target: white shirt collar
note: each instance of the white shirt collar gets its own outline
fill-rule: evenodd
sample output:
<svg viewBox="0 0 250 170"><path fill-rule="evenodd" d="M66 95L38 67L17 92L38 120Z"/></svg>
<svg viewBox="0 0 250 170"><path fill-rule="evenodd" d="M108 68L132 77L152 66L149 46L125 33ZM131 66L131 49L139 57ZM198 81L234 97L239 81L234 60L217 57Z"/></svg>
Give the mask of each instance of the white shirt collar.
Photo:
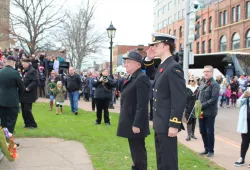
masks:
<svg viewBox="0 0 250 170"><path fill-rule="evenodd" d="M170 56L166 57L163 61L162 59L161 64L165 62L164 61L170 57L172 56Z"/></svg>

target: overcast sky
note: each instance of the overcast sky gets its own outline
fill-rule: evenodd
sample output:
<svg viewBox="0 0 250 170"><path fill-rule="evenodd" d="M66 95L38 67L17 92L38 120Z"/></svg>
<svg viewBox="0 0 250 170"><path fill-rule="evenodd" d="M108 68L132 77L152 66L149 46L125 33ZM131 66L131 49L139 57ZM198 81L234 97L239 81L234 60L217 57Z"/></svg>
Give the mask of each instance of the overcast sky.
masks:
<svg viewBox="0 0 250 170"><path fill-rule="evenodd" d="M121 45L137 45L141 44L146 45L151 41L151 34L153 30L153 0L98 0L96 7L95 19L94 22L96 29L106 31L106 27L107 29L111 21L112 21L115 28L117 29L116 34L114 41L114 45L118 44ZM82 0L68 0L66 7L72 11L75 10L81 1ZM105 55L109 55L108 50L104 50ZM105 44L108 49L109 45L107 41Z"/></svg>

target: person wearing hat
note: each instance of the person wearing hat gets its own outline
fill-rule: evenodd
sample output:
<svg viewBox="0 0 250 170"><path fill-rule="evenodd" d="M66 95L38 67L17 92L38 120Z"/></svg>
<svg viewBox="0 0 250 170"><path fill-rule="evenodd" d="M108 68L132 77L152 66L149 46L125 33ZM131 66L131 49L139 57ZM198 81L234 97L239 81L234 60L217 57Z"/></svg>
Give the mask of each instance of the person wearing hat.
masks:
<svg viewBox="0 0 250 170"><path fill-rule="evenodd" d="M178 162L177 139L177 135L180 130L183 129L182 120L183 113L186 105L186 101L187 97L186 88L183 70L180 64L177 63L173 57L173 54L175 50L175 42L177 38L173 36L167 34L155 33L153 36L153 42L149 45L151 46L147 52L147 56L144 62L146 66L146 70L148 75L155 74L154 78L153 87L153 127L155 131L155 141L157 161L157 170L178 170ZM160 56L161 62L157 69L154 73L149 71L154 71L154 58Z"/></svg>
<svg viewBox="0 0 250 170"><path fill-rule="evenodd" d="M123 89L121 95L121 106L120 115L117 133L117 136L127 138L130 148L132 159L133 161L132 170L147 170L147 154L145 146L145 139L150 133L149 129L148 112L148 106L150 87L150 82L148 77L143 73L141 68L142 58L140 54L134 51L133 51L128 54L128 57L124 57L125 61L125 65L126 71L129 75L128 79L124 83Z"/></svg>
<svg viewBox="0 0 250 170"><path fill-rule="evenodd" d="M0 118L1 126L4 127L8 128L9 132L12 133L14 132L16 121L18 116L19 108L19 103L24 91L24 86L20 76L18 72L13 68L15 68L16 58L12 56L9 56L6 61L6 66L0 70Z"/></svg>
<svg viewBox="0 0 250 170"><path fill-rule="evenodd" d="M38 79L38 75L36 71L32 66L29 59L24 59L23 58L22 63L24 69L23 74L23 81L25 88L24 94L21 100L21 106L22 114L25 126L23 127L26 128L31 128L29 129L37 128L37 123L36 123L32 113L32 103L36 101L37 99L37 90L39 83Z"/></svg>

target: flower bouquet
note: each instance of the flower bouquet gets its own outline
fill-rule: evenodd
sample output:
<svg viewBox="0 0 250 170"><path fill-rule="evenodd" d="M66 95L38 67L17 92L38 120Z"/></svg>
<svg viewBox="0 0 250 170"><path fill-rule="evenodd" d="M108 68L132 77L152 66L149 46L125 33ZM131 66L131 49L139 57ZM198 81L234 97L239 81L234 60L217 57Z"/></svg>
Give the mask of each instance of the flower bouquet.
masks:
<svg viewBox="0 0 250 170"><path fill-rule="evenodd" d="M0 147L1 151L6 158L11 162L12 162L16 159L18 155L17 154L16 147L17 147L14 142L14 138L12 134L9 132L7 128L4 128L0 127Z"/></svg>

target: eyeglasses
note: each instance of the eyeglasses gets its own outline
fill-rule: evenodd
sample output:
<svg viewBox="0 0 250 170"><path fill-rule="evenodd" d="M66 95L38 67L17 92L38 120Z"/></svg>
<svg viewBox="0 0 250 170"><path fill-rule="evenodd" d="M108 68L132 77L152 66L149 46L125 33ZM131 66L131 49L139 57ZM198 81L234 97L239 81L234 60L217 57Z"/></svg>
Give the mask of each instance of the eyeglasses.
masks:
<svg viewBox="0 0 250 170"><path fill-rule="evenodd" d="M189 82L194 82L194 80L189 80Z"/></svg>

